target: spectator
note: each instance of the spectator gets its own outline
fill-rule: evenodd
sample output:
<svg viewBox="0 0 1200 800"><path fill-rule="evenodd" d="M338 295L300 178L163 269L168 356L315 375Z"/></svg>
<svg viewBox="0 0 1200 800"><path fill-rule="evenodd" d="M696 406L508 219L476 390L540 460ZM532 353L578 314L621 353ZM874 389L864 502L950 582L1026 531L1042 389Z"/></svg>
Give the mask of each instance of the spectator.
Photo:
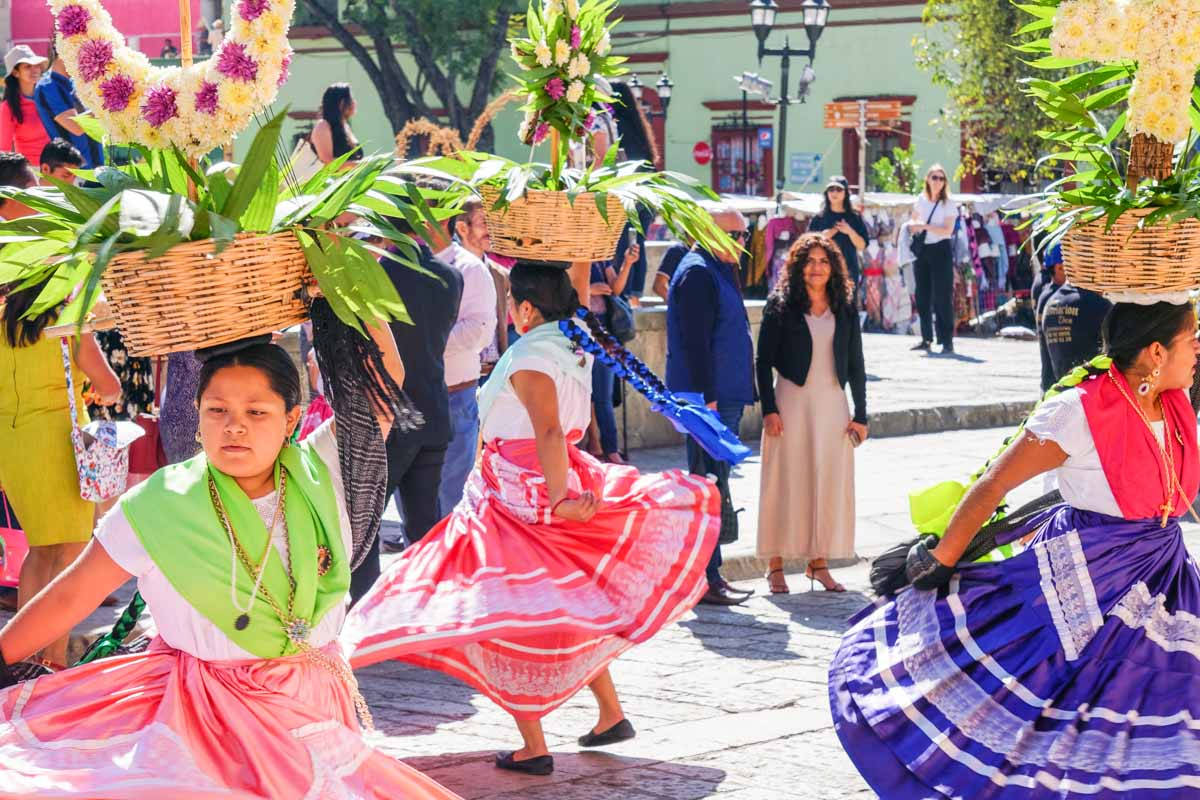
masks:
<svg viewBox="0 0 1200 800"><path fill-rule="evenodd" d="M698 246L683 258L669 286L667 316L668 351L666 384L674 392L699 393L709 408L715 410L723 423L736 434L739 429L744 407L755 402L753 348L749 323L736 273L740 250L710 252ZM730 463L713 459L691 437L686 442L689 469L694 475L715 476L722 495L722 540L736 539L736 520L728 485ZM744 602L746 596L732 589L719 572L722 561L719 543L714 549L707 568L708 590L700 602L730 606ZM747 235L746 219L737 211L722 203L709 206L715 223L733 237L735 244L743 245Z"/></svg>
<svg viewBox="0 0 1200 800"><path fill-rule="evenodd" d="M1054 245L1046 254L1038 283L1033 292L1034 302L1035 324L1038 336L1041 371L1041 388L1043 393L1049 390L1056 380L1043 324L1043 313L1048 302L1066 281L1060 245Z"/></svg>
<svg viewBox="0 0 1200 800"><path fill-rule="evenodd" d="M322 163L327 164L348 153L354 153L349 160L355 160L361 157L360 146L349 125L349 120L356 112L357 107L351 93L351 86L346 83L335 83L326 88L323 94L321 106L321 118L314 126L310 139Z"/></svg>
<svg viewBox="0 0 1200 800"><path fill-rule="evenodd" d="M653 292L666 302L668 296L669 284L679 264L683 258L692 249L688 243L676 242L670 246L664 254L654 278Z"/></svg>
<svg viewBox="0 0 1200 800"><path fill-rule="evenodd" d="M861 279L858 252L866 248L869 234L862 216L852 206L847 178L839 175L830 178L825 188L822 211L810 220L808 232L821 232L827 238L832 238L841 252L850 278L856 289Z"/></svg>
<svg viewBox="0 0 1200 800"><path fill-rule="evenodd" d="M180 54L178 50L171 39L166 39L160 53L160 59L178 59Z"/></svg>
<svg viewBox="0 0 1200 800"><path fill-rule="evenodd" d="M203 57L211 56L213 49L210 40L210 34L209 30L205 25L201 24L197 29L197 55Z"/></svg>
<svg viewBox="0 0 1200 800"><path fill-rule="evenodd" d="M618 437L613 403L614 373L600 361L594 361L592 369L592 400L596 422L599 431L600 457L607 462L620 464L625 463L619 452ZM629 277L632 268L640 256L640 248L635 244L625 251L620 273L614 269L611 262L595 262L592 267L589 303L588 308L602 319L606 319L608 297L622 294Z"/></svg>
<svg viewBox="0 0 1200 800"><path fill-rule="evenodd" d="M926 173L923 192L918 195L912 212L910 229L914 235L924 234L924 245L914 265L916 302L920 319L921 340L912 350L930 350L934 339L934 316L937 321L937 340L944 354L953 354L953 335L956 322L953 298L953 282L954 276L951 241L958 214L957 206L949 196L946 170L939 164L933 164Z"/></svg>
<svg viewBox="0 0 1200 800"><path fill-rule="evenodd" d="M73 81L67 74L61 57L56 56L53 60L51 69L45 72L38 81L34 93L34 100L40 120L46 133L51 139L64 138L77 148L82 156L84 169L94 169L104 163L103 150L100 143L88 136L74 118L84 109L76 94Z"/></svg>
<svg viewBox="0 0 1200 800"><path fill-rule="evenodd" d="M41 150L50 139L39 118L34 100L35 89L47 63L47 59L36 55L27 45L19 45L12 48L5 56L6 75L3 104L0 108L0 151L13 151L21 153L33 167L38 167Z"/></svg>
<svg viewBox="0 0 1200 800"><path fill-rule="evenodd" d="M612 95L618 102L613 104L612 120L615 126L619 147L625 159L643 162L646 170L652 169L656 160L652 127L627 84L622 82L614 82ZM623 293L635 305L639 304L644 291L647 267L645 240L645 232L654 220L654 212L645 206L639 205L637 211L641 230L636 235L639 254ZM613 264L622 264L629 240L628 233L636 228L627 222L613 258Z"/></svg>
<svg viewBox="0 0 1200 800"><path fill-rule="evenodd" d="M159 434L168 463L178 463L186 460L199 453L200 445L196 439L199 421L195 401L199 384L201 364L192 351L177 351L167 356L164 386L160 391Z"/></svg>
<svg viewBox="0 0 1200 800"><path fill-rule="evenodd" d="M218 18L213 20L208 29L207 41L210 52L214 52L220 49L225 36L225 28L222 19Z"/></svg>
<svg viewBox="0 0 1200 800"><path fill-rule="evenodd" d="M449 396L446 385L444 357L447 341L455 322L463 288L463 276L434 255L427 244L421 243L418 263L430 274L419 272L393 259L384 259L382 264L398 293L404 300L413 324L394 322L390 324L405 371L404 390L413 405L424 417L424 425L413 432L392 430L387 439L388 483L387 495L395 497L397 507L403 516L405 541L386 541L373 547L352 576L350 595L355 603L380 576L380 546L394 552L421 540L440 519L438 496L447 449L452 433ZM409 229L404 221L397 221L398 228Z"/></svg>
<svg viewBox="0 0 1200 800"><path fill-rule="evenodd" d="M42 150L40 156L40 170L42 175L67 183L73 184L77 183L76 176L71 170L83 168L84 160L82 154L69 142L61 138L51 139Z"/></svg>
<svg viewBox="0 0 1200 800"><path fill-rule="evenodd" d="M60 339L42 335L46 327L52 324L61 309L55 308L30 317L25 316L45 287L45 282L7 294L0 317L0 374L14 377L0 382L0 482L23 528L30 548L20 574L18 605L25 605L80 554L91 536L94 506L80 497L79 480L70 438L71 423ZM107 364L92 334L75 340L72 369L83 371L75 379L80 425L88 422L82 396L83 374L91 381L94 391L109 404L120 399L120 383ZM27 188L37 181L24 155L0 152L0 186ZM67 642L64 638L49 645L42 655L54 667L65 666ZM7 200L0 209L7 220L33 212L25 207Z"/></svg>
<svg viewBox="0 0 1200 800"><path fill-rule="evenodd" d="M466 480L474 464L478 444L479 426L476 392L481 372L481 354L491 343L498 323L496 290L492 275L483 260L490 243L486 217L481 201L468 201L450 227L457 239L437 256L462 275L463 287L457 318L450 333L444 356L445 372L453 431L442 472L439 494L439 514L444 517L449 514L461 499Z"/></svg>
<svg viewBox="0 0 1200 800"><path fill-rule="evenodd" d="M484 351L481 357L481 385L491 373L497 362L515 339L515 331L510 333L511 326L508 317L508 296L510 289L509 273L510 268L496 261L491 255L486 255L485 261L492 276L497 298L497 324L492 343Z"/></svg>
<svg viewBox="0 0 1200 800"><path fill-rule="evenodd" d="M854 554L855 508L853 447L867 438L866 378L858 313L853 304L853 286L840 253L823 235L810 233L801 237L789 250L785 270L767 303L759 335L756 366L764 423L757 552L769 561L767 577L772 595L789 592L782 568L785 558L807 559L806 575L829 591L845 591L829 572L827 558L851 558ZM844 388L848 381L854 400L854 415L851 419Z"/></svg>
<svg viewBox="0 0 1200 800"><path fill-rule="evenodd" d="M1068 281L1064 281L1060 288L1050 296L1043 308L1039 336L1047 349L1051 366L1052 384L1060 380L1075 367L1085 363L1101 353L1101 325L1113 304L1096 292L1074 286Z"/></svg>

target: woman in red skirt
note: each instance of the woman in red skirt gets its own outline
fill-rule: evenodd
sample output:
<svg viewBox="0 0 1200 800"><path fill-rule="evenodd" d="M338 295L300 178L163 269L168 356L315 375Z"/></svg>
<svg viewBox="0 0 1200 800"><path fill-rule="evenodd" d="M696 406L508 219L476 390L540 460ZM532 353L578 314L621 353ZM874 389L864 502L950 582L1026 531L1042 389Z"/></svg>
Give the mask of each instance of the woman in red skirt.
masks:
<svg viewBox="0 0 1200 800"><path fill-rule="evenodd" d="M354 668L393 658L449 673L478 689L512 714L524 740L523 749L497 754L497 767L545 776L554 769L539 720L587 685L600 705L597 725L578 740L581 746L603 746L633 737L607 668L611 660L688 612L705 590L704 568L717 539L720 495L708 480L676 471L644 476L630 466L602 463L576 447L590 419L591 357L566 336L579 303L563 265L520 261L511 272L511 313L522 338L503 355L478 398L484 451L456 510L393 564L351 612L343 637Z"/></svg>

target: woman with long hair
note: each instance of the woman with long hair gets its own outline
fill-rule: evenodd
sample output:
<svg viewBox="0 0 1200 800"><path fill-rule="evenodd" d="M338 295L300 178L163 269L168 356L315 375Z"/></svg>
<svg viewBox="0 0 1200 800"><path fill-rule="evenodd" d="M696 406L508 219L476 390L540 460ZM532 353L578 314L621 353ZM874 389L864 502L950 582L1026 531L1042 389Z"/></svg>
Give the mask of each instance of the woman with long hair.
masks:
<svg viewBox="0 0 1200 800"><path fill-rule="evenodd" d="M419 773L366 744L359 728L371 719L336 640L344 618L353 560L361 550L352 522L354 495L361 490L341 467L339 438L355 443L353 433L330 420L297 446L291 438L301 418L301 382L296 366L285 351L262 337L198 352L203 363L198 388L200 455L159 471L125 495L100 524L95 539L73 565L0 631L0 687L13 682L8 667L77 624L101 598L133 577L154 618L158 634L146 651L89 663L0 690L0 751L5 753L0 798L46 797L92 797L336 797L450 800L456 796ZM385 326L370 327L379 369L398 385L404 373ZM374 407L373 434L386 436L394 416L361 396L352 400L367 413Z"/></svg>
<svg viewBox="0 0 1200 800"><path fill-rule="evenodd" d="M497 754L497 767L544 776L554 769L539 720L587 685L599 703L598 723L578 740L582 747L602 746L634 737L607 668L612 660L691 609L705 590L704 569L719 532L719 495L711 482L676 471L642 476L633 467L602 463L575 447L589 423L592 356L570 337L587 335L572 321L580 302L563 265L521 261L512 268L510 312L521 337L504 353L479 395L483 453L454 512L418 542L404 551L352 610L343 639L355 668L391 658L446 672L475 687L513 715L524 742L522 749ZM590 315L587 324L603 339L599 323Z"/></svg>
<svg viewBox="0 0 1200 800"><path fill-rule="evenodd" d="M830 573L827 558L851 558L854 554L855 512L854 447L867 438L866 381L859 316L852 302L853 288L839 249L823 235L811 232L798 239L788 253L785 270L766 305L758 338L756 366L764 423L757 554L769 560L768 580L772 594L789 592L783 570L784 558L808 560L806 575L829 591L845 591ZM843 388L849 383L854 401L854 414L852 418Z"/></svg>
<svg viewBox="0 0 1200 800"><path fill-rule="evenodd" d="M842 255L852 284L857 287L860 281L860 271L858 253L866 248L869 234L861 214L854 209L849 192L849 184L844 176L837 175L830 178L824 190L822 210L810 220L808 231L821 233L836 243Z"/></svg>
<svg viewBox="0 0 1200 800"><path fill-rule="evenodd" d="M48 63L47 59L37 55L26 45L19 45L12 48L5 56L5 74L3 103L0 107L0 150L21 152L35 169L40 165L41 151L51 139L43 125L34 100L35 89Z"/></svg>
<svg viewBox="0 0 1200 800"><path fill-rule="evenodd" d="M659 151L654 141L654 135L650 122L627 84L623 82L613 82L613 95L618 102L612 104L612 116L616 131L618 144L626 159L644 162L643 169L652 170L658 159ZM644 293L648 260L645 234L654 219L654 212L646 206L638 204L640 231L628 221L618 242L612 261L613 267L623 264L632 239L639 249L628 280L621 294L627 297L634 306L640 305L640 299Z"/></svg>
<svg viewBox="0 0 1200 800"><path fill-rule="evenodd" d="M934 338L936 316L936 336L944 354L954 353L953 338L956 321L953 297L954 277L952 241L958 210L948 191L948 179L946 171L940 164L934 164L928 169L924 179L924 189L916 198L909 225L915 239L922 243L914 265L916 302L920 320L921 340L912 350L930 350Z"/></svg>
<svg viewBox="0 0 1200 800"><path fill-rule="evenodd" d="M847 752L873 789L883 797L1063 800L1135 798L1146 800L1192 797L1200 790L1196 721L1200 716L1200 580L1178 524L1200 487L1196 417L1187 395L1200 351L1193 305L1158 302L1149 305L1117 304L1103 323L1104 355L1079 370L1036 409L1020 434L963 497L936 547L926 539L911 548L905 569L912 584L855 615L829 670L829 690L836 729ZM1055 469L1063 500L993 539L996 545L1030 539L1022 552L996 563L959 563L978 531L1017 485Z"/></svg>
<svg viewBox="0 0 1200 800"><path fill-rule="evenodd" d="M315 124L311 136L311 141L321 162L326 164L348 153L354 153L349 160L355 160L361 157L360 146L350 127L349 122L356 112L357 106L352 94L350 85L346 83L335 83L326 88L322 96L321 109L321 119Z"/></svg>

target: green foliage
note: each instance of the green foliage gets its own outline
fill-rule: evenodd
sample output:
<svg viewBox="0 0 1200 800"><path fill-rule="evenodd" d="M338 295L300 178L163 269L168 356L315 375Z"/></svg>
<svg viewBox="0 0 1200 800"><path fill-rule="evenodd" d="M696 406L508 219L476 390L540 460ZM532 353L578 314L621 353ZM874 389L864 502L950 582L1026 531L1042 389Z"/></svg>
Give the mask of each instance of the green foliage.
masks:
<svg viewBox="0 0 1200 800"><path fill-rule="evenodd" d="M51 179L52 188L0 189L0 197L15 199L41 213L35 216L0 222L0 284L15 283L21 289L47 282L29 313L35 315L75 297L60 317L61 322L82 322L98 295L101 276L116 255L141 251L147 259L158 258L180 243L211 239L216 253L227 247L238 233L271 234L292 230L297 235L318 284L338 316L350 325L381 318L408 320L407 312L369 247L349 235L363 229L411 248L411 241L388 222L388 218L412 215L412 203L425 204L418 192L398 193L385 173L395 162L390 155L371 156L345 169L345 158L332 162L304 183L286 180L287 168L277 160L285 111L263 125L255 137L243 166L225 162L195 167L177 150L140 149L141 161L120 167L107 166L78 174L97 186L86 188ZM341 230L334 221L349 211L358 216L354 227Z"/></svg>
<svg viewBox="0 0 1200 800"><path fill-rule="evenodd" d="M919 175L921 162L915 160L913 146L907 149L896 146L892 151L892 157L882 156L872 166L872 182L877 191L908 194L915 194L921 188L921 179Z"/></svg>
<svg viewBox="0 0 1200 800"><path fill-rule="evenodd" d="M948 136L958 137L962 133L965 153L959 174L980 170L995 171L1018 183L1032 183L1051 176L1050 169L1034 169L1043 148L1037 132L1046 122L1032 98L1022 91L1022 80L1044 73L1029 64L1021 46L1033 40L1045 29L1030 27L1028 12L1006 0L927 0L923 16L926 30L912 41L918 66L928 72L933 83L946 89L950 100L942 118L935 123ZM1057 0L1045 3L1033 0L1035 6L1057 7Z"/></svg>

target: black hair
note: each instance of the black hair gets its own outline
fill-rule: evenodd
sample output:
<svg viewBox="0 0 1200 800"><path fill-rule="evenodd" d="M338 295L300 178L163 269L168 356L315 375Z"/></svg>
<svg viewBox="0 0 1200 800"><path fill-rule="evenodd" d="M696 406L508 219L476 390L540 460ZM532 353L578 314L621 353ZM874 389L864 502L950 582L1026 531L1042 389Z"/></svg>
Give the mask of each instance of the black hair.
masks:
<svg viewBox="0 0 1200 800"><path fill-rule="evenodd" d="M62 138L54 138L43 147L39 158L40 164L52 170L65 166L78 168L83 166L84 160L80 151L68 141Z"/></svg>
<svg viewBox="0 0 1200 800"><path fill-rule="evenodd" d="M467 222L470 215L477 211L482 212L484 208L483 201L472 198L464 202L459 213L450 219L448 229L451 236L457 236L457 225L460 221Z"/></svg>
<svg viewBox="0 0 1200 800"><path fill-rule="evenodd" d="M0 187L15 187L21 189L28 188L36 180L31 171L29 162L25 156L17 152L0 152Z"/></svg>
<svg viewBox="0 0 1200 800"><path fill-rule="evenodd" d="M1133 366L1141 352L1147 347L1156 342L1166 347L1194 320L1194 310L1191 304L1176 304L1165 302L1160 302L1150 305L1141 305L1133 303L1117 303L1109 310L1102 324L1103 352L1110 357L1119 370L1126 371Z"/></svg>
<svg viewBox="0 0 1200 800"><path fill-rule="evenodd" d="M848 182L844 177L839 175L831 177L822 193L823 201L821 212L822 216L837 212L833 212L829 196L829 192L830 184L835 183L843 188L843 213L849 214L856 213L852 203Z"/></svg>
<svg viewBox="0 0 1200 800"><path fill-rule="evenodd" d="M631 89L624 82L614 82L612 85L614 98L620 102L613 103L613 117L620 140L620 147L624 149L627 159L653 163L653 153L642 116L639 111Z"/></svg>
<svg viewBox="0 0 1200 800"><path fill-rule="evenodd" d="M24 117L21 105L21 94L19 81L14 71L5 77L4 86L4 101L8 106L16 124L24 124Z"/></svg>
<svg viewBox="0 0 1200 800"><path fill-rule="evenodd" d="M35 316L23 319L49 281L47 280L33 286L7 294L2 309L2 320L6 339L13 348L35 345L39 340L44 330L60 313L61 305L47 310Z"/></svg>
<svg viewBox="0 0 1200 800"><path fill-rule="evenodd" d="M351 88L349 84L344 82L333 84L327 87L323 93L321 105L321 117L330 125L332 143L333 158L337 158L353 150L349 140L345 118L345 110L352 101Z"/></svg>
<svg viewBox="0 0 1200 800"><path fill-rule="evenodd" d="M196 356L202 363L196 393L197 404L218 371L226 368L240 366L258 369L267 377L271 389L282 398L288 412L301 404L301 384L299 372L294 362L282 347L257 338L246 342L239 342L196 351Z"/></svg>
<svg viewBox="0 0 1200 800"><path fill-rule="evenodd" d="M570 281L565 264L557 262L544 262L520 260L513 267L509 275L511 296L516 304L528 301L540 312L547 323L570 318L580 305L579 296Z"/></svg>

